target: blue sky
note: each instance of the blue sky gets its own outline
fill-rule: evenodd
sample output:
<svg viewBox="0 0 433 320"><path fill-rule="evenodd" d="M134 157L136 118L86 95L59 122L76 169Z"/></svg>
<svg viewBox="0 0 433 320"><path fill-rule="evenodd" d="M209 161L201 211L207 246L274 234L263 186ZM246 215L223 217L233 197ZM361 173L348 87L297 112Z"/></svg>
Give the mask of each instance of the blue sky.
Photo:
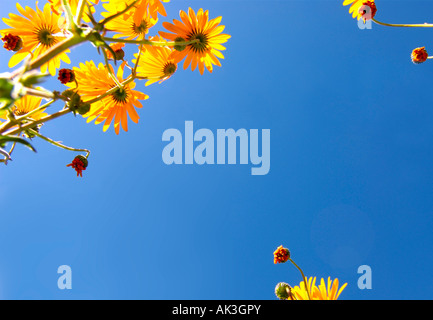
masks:
<svg viewBox="0 0 433 320"><path fill-rule="evenodd" d="M222 23L230 36L222 67L204 75L180 68L172 78L160 85L136 86L151 97L139 112L141 122L117 136L112 129L103 134L101 125L87 124L83 118L68 116L44 125L41 132L68 145L91 150L88 168L80 179L66 165L77 155L35 139L36 155L23 147L17 148L10 163L0 168L0 299L275 299L274 286L282 280L296 286L302 278L292 265L274 265L272 253L281 244L290 249L293 258L309 276L338 278L348 284L339 299L431 299L433 282L430 248L433 243L433 181L433 117L431 83L433 67L429 62L415 66L410 60L411 50L421 46L430 47L431 30L388 28L376 25L370 30L360 30L341 1L173 1L165 5L168 14L152 31L162 30L161 22L177 19L179 10L207 8L211 17L223 16ZM165 129L176 128L182 132L186 121L194 121L195 129L271 129L271 166L267 176L251 176L250 165L165 165L161 156L165 143L161 138ZM429 20L433 5L428 1L411 1L411 6L402 11L403 1L377 0L377 20L395 23L422 23ZM73 66L85 58L100 61L91 45L81 45L70 54ZM373 274L371 290L360 290L357 285L359 265L370 265ZM59 290L57 269L61 264L72 267L72 290ZM6 71L10 52L1 52L0 70ZM16 11L13 2L4 2L1 16ZM44 85L50 89L62 89L54 77ZM21 0L22 5L36 6L33 1Z"/></svg>

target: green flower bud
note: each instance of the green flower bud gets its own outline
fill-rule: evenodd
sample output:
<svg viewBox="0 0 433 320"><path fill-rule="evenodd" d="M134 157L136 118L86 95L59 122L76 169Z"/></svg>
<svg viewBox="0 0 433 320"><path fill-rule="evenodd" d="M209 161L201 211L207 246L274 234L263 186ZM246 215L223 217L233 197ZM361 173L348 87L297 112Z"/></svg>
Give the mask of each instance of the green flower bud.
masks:
<svg viewBox="0 0 433 320"><path fill-rule="evenodd" d="M290 287L287 283L283 282L279 282L275 288L275 293L277 297L281 300L286 300L289 298L290 294Z"/></svg>
<svg viewBox="0 0 433 320"><path fill-rule="evenodd" d="M174 49L178 51L183 51L186 47L186 45L174 45ZM176 37L174 41L177 43L181 42L185 42L186 41L185 39L181 37Z"/></svg>

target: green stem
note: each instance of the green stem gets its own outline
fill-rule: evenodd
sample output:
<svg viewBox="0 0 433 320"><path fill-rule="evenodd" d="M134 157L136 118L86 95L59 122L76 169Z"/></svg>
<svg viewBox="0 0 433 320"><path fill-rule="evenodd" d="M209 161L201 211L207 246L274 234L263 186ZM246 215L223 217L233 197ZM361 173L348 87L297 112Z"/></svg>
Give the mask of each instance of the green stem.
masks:
<svg viewBox="0 0 433 320"><path fill-rule="evenodd" d="M104 25L110 21L125 13L131 9L139 0L135 0L129 5L127 5L125 9L111 16L106 18L100 22L99 21L99 25Z"/></svg>
<svg viewBox="0 0 433 320"><path fill-rule="evenodd" d="M76 152L86 152L86 157L87 159L90 154L90 151L86 149L81 149L69 147L64 145L45 136L32 129L27 130L32 134L54 145L63 149Z"/></svg>
<svg viewBox="0 0 433 320"><path fill-rule="evenodd" d="M25 124L25 125L18 128L12 130L6 133L8 135L15 135L23 131L30 129L35 126L52 120L62 116L71 112L71 110L69 109L64 109L60 111L51 115L47 116L35 121ZM4 133L4 129L2 129L1 131L0 129L0 134Z"/></svg>
<svg viewBox="0 0 433 320"><path fill-rule="evenodd" d="M102 49L102 54L103 52L105 62L105 66L110 76L114 81L119 88L123 88L123 87L116 76L114 74L111 66L108 61L107 53L106 53L105 49ZM115 58L114 56L113 58Z"/></svg>
<svg viewBox="0 0 433 320"><path fill-rule="evenodd" d="M55 96L52 92L39 90L38 89L28 88L24 88L25 95L29 95L47 99L54 99L55 97Z"/></svg>
<svg viewBox="0 0 433 320"><path fill-rule="evenodd" d="M196 43L200 41L199 39L195 39L190 41L179 42L171 41L173 42L168 42L160 41L162 42L155 41L151 41L146 39L140 40L135 40L123 39L117 38L104 37L102 38L104 41L111 42L115 42L126 43L143 45L162 46L162 47L167 46L171 47L178 46L185 46Z"/></svg>
<svg viewBox="0 0 433 320"><path fill-rule="evenodd" d="M76 23L75 23L73 14L69 3L68 0L62 0L62 4L66 13L66 17L68 22L69 30L74 32L75 34L79 29L79 28Z"/></svg>
<svg viewBox="0 0 433 320"><path fill-rule="evenodd" d="M132 70L132 74L135 78L136 74L136 71L141 57L143 46L141 46L140 45L139 50L135 64L133 69Z"/></svg>
<svg viewBox="0 0 433 320"><path fill-rule="evenodd" d="M395 27L433 27L433 24L423 23L425 24L394 24L384 23L377 20L373 18L372 20L377 24L384 26Z"/></svg>
<svg viewBox="0 0 433 320"><path fill-rule="evenodd" d="M74 20L76 25L80 25L81 23L82 18L84 13L84 10L86 6L87 1L85 0L80 0L77 7L77 12Z"/></svg>
<svg viewBox="0 0 433 320"><path fill-rule="evenodd" d="M308 286L307 279L304 274L301 268L290 258L289 259L289 260L300 272L302 276L307 293L307 295L309 299L310 301L311 299Z"/></svg>

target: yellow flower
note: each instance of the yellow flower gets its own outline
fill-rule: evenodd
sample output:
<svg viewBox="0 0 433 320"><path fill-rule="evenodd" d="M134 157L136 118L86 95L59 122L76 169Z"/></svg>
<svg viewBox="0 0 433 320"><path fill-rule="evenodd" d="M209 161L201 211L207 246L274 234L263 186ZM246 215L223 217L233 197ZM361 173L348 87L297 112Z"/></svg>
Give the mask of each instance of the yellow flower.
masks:
<svg viewBox="0 0 433 320"><path fill-rule="evenodd" d="M164 6L162 2L168 3L171 0L139 0L135 5L136 8L140 8L142 11L144 8L148 8L150 16L154 19L158 19L157 18L158 13L164 16L167 16ZM110 12L114 13L118 12L124 9L126 6L131 4L135 0L103 0L110 2L107 4L110 8Z"/></svg>
<svg viewBox="0 0 433 320"><path fill-rule="evenodd" d="M375 6L374 0L369 1L363 0L344 0L343 5L345 6L351 4L351 6L349 9L349 13L352 13L353 18L357 18L358 20L362 18L365 20L372 19L376 13L377 11L376 4ZM366 5L370 8L368 14Z"/></svg>
<svg viewBox="0 0 433 320"><path fill-rule="evenodd" d="M170 56L173 51L173 49L166 47L153 46L149 45L145 45L140 55L138 66L136 71L138 76L147 78L146 86L157 82L161 83L169 78L176 72L177 68L177 64ZM149 40L160 42L164 40L156 36L149 38ZM136 63L136 58L131 62ZM133 55L137 58L138 54Z"/></svg>
<svg viewBox="0 0 433 320"><path fill-rule="evenodd" d="M147 6L137 6L136 6L125 13L109 21L105 26L107 30L116 32L113 38L120 38L124 37L131 40L136 38L139 40L144 39L150 28L156 24L157 20L151 17ZM109 17L121 11L125 6L121 9L114 3L111 2L103 5L108 12L103 12L102 17Z"/></svg>
<svg viewBox="0 0 433 320"><path fill-rule="evenodd" d="M27 95L15 101L14 106L10 109L16 117L24 116L30 112L40 107L41 106L42 98L29 95ZM44 113L45 109L41 109L30 115L29 119L30 118L34 120L38 120L48 115L47 113ZM6 112L0 112L0 118L7 119Z"/></svg>
<svg viewBox="0 0 433 320"><path fill-rule="evenodd" d="M294 300L308 300L307 287L311 300L337 300L343 289L347 286L347 282L343 285L338 290L339 282L337 278L332 282L329 276L328 278L328 282L326 287L323 277L321 280L319 286L316 286L316 277L310 277L307 281L307 285L306 287L304 281L301 282L299 286L295 286L291 291L293 295Z"/></svg>
<svg viewBox="0 0 433 320"><path fill-rule="evenodd" d="M209 21L208 12L201 9L196 14L190 7L187 15L184 11L180 11L180 15L182 22L177 20L173 20L173 24L164 21L163 26L173 33L159 32L161 36L172 41L181 41L182 39L186 41L199 40L198 42L188 45L183 51L174 51L172 56L177 63L186 58L184 64L184 70L190 65L193 72L197 66L201 74L203 74L205 66L211 73L213 69L212 65L222 66L217 58L224 59L224 57L220 51L227 49L221 44L226 42L231 36L226 34L221 34L225 27L218 24L221 22L222 16Z"/></svg>
<svg viewBox="0 0 433 320"><path fill-rule="evenodd" d="M347 285L347 283L343 284L338 290L339 285L339 281L336 277L333 282L329 276L328 278L327 285L325 285L325 281L322 277L319 286L314 288L313 297L313 299L322 300L337 300L339 296L343 290Z"/></svg>
<svg viewBox="0 0 433 320"><path fill-rule="evenodd" d="M64 18L50 10L50 4L46 3L42 12L37 6L35 10L26 6L25 9L17 3L17 9L22 16L10 13L9 18L3 18L3 22L13 28L0 30L0 33L5 34L9 33L13 35L18 36L23 40L23 47L12 56L9 62L9 67L14 67L29 55L34 59L42 55L57 43L66 39L61 33L61 28L64 23ZM43 73L49 72L52 76L56 75L56 69L60 68L61 62L71 63L66 53L71 51L67 50L52 59L40 68Z"/></svg>
<svg viewBox="0 0 433 320"><path fill-rule="evenodd" d="M113 92L100 100L92 104L89 112L84 115L89 123L94 120L96 125L104 122L103 131L106 131L113 121L116 134L119 134L120 125L124 131L128 131L127 116L134 122L138 124L139 116L134 108L142 108L142 103L138 100L144 100L150 97L140 92L134 90L135 83L131 82L123 86L123 88L118 88L115 82L109 74L105 66L101 62L97 68L93 60L84 64L80 62L80 68L73 67L78 85L78 93L85 103L117 87ZM117 78L119 82L126 81L123 79L124 63L119 68L117 74ZM75 84L68 84L71 88L75 88Z"/></svg>
<svg viewBox="0 0 433 320"><path fill-rule="evenodd" d="M51 4L52 11L59 15L64 11L62 4L62 0L48 0ZM75 16L77 12L78 5L80 0L68 0L69 3L71 8L72 14ZM93 14L95 10L94 6L99 3L99 0L87 0L91 7L91 11ZM87 13L87 8L86 6L83 16L84 21L89 22L90 20L87 16L86 11Z"/></svg>

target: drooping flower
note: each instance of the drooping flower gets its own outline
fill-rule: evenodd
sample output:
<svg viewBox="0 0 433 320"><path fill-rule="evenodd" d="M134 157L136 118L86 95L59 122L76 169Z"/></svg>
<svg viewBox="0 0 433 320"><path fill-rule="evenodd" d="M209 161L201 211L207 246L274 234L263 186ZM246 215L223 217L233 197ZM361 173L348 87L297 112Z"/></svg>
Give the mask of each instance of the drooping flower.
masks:
<svg viewBox="0 0 433 320"><path fill-rule="evenodd" d="M152 18L150 14L147 6L136 6L127 12L111 20L105 24L106 29L115 32L114 38L138 39L139 40L144 39L145 35L149 32L149 29L157 23L157 19ZM103 5L108 12L103 12L102 17L109 17L121 11L116 3L109 2Z"/></svg>
<svg viewBox="0 0 433 320"><path fill-rule="evenodd" d="M88 161L86 157L81 155L79 155L75 157L71 163L67 165L67 167L71 167L76 170L77 174L77 178L78 176L82 177L82 171L86 170L86 169L88 166Z"/></svg>
<svg viewBox="0 0 433 320"><path fill-rule="evenodd" d="M337 300L343 289L347 286L347 282L339 288L339 282L337 278L333 281L328 276L328 282L326 286L323 278L322 278L319 286L316 286L316 277L311 277L307 279L307 287L304 282L305 281L301 281L300 285L292 288L291 292L294 300L309 300L308 293L309 293L311 300Z"/></svg>
<svg viewBox="0 0 433 320"><path fill-rule="evenodd" d="M12 28L0 30L1 34L11 34L15 36L19 36L23 42L23 47L13 55L9 61L9 67L14 67L29 55L31 55L33 60L42 55L57 43L67 38L61 33L61 29L64 20L61 16L51 11L49 3L45 4L43 11L36 7L36 10L26 6L25 9L17 3L17 9L22 16L10 13L8 18L3 18L3 22ZM54 57L48 62L41 67L42 74L48 72L54 76L62 61L66 63L71 63L67 53L71 51L69 49Z"/></svg>
<svg viewBox="0 0 433 320"><path fill-rule="evenodd" d="M105 66L101 62L97 68L93 61L84 63L86 64L81 63L79 68L74 67L74 70L78 84L78 93L85 103L111 90L111 93L107 95L100 100L91 104L90 111L83 116L87 118L87 122L95 121L95 125L104 122L103 131L106 131L113 121L116 134L119 134L120 125L124 131L128 131L127 121L128 115L133 122L138 123L139 117L135 108L141 108L143 104L138 100L144 100L150 97L140 92L133 90L135 86L135 82L130 82L119 88L114 80L109 74ZM119 68L117 74L117 78L120 83L124 82L123 75L124 67L123 63ZM69 83L70 88L75 86Z"/></svg>
<svg viewBox="0 0 433 320"><path fill-rule="evenodd" d="M351 13L353 17L353 18L357 18L358 20L362 18L365 21L371 19L373 19L377 11L377 8L374 2L374 0L370 1L362 0L344 0L343 4L344 6L349 5L351 5L349 9L349 13Z"/></svg>
<svg viewBox="0 0 433 320"><path fill-rule="evenodd" d="M413 63L418 64L422 63L426 61L428 57L428 54L425 48L426 47L420 47L413 50L411 55L411 59Z"/></svg>
<svg viewBox="0 0 433 320"><path fill-rule="evenodd" d="M137 70L137 75L141 77L147 78L146 86L157 82L161 83L169 78L176 72L177 68L177 64L171 56L173 49L168 47L153 46L149 45L144 45L141 53L139 58ZM150 37L149 40L154 41L162 42L164 40L157 36L158 37ZM137 59L131 61L136 64ZM136 59L139 54L135 54Z"/></svg>
<svg viewBox="0 0 433 320"><path fill-rule="evenodd" d="M220 24L222 17L209 20L209 12L202 9L198 10L197 15L190 7L187 15L184 11L180 11L180 17L182 21L174 19L172 23L164 22L162 26L172 33L169 33L160 31L159 34L166 39L173 41L186 41L199 40L196 42L188 45L181 51L173 51L172 56L176 63L182 61L185 57L184 70L190 65L193 72L197 66L202 75L205 68L211 73L213 69L213 65L222 66L218 58L224 59L223 55L220 51L227 49L221 44L226 42L232 36L222 33L225 27Z"/></svg>
<svg viewBox="0 0 433 320"><path fill-rule="evenodd" d="M287 262L290 257L290 251L286 248L284 248L281 244L274 252L274 264Z"/></svg>

